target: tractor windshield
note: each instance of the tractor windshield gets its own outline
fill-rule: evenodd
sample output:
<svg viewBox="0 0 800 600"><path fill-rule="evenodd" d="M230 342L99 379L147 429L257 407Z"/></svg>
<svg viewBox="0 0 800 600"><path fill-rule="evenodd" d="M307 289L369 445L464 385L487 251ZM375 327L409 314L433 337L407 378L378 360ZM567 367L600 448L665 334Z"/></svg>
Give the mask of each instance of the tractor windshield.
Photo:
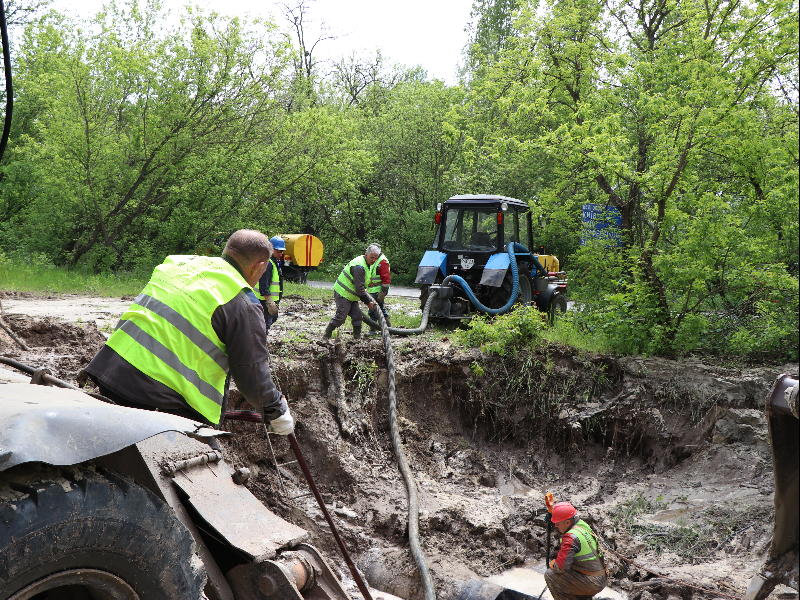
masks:
<svg viewBox="0 0 800 600"><path fill-rule="evenodd" d="M487 251L494 251L497 247L498 220L496 207L472 207L454 206L445 208L442 215L443 221L439 246L440 250Z"/></svg>

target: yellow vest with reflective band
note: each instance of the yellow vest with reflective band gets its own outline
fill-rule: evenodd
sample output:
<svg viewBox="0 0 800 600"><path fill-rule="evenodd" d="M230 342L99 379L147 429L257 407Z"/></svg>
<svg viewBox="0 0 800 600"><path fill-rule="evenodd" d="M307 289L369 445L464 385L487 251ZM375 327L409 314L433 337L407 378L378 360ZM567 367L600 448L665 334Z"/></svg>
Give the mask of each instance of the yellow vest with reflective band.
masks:
<svg viewBox="0 0 800 600"><path fill-rule="evenodd" d="M106 343L138 370L167 386L183 397L188 405L215 424L220 422L226 379L229 369L225 345L217 336L211 324L211 318L217 307L226 304L239 294L252 290L244 278L234 267L221 258L198 256L168 256L162 265L156 267L150 280L132 306L122 316L116 330Z"/></svg>
<svg viewBox="0 0 800 600"><path fill-rule="evenodd" d="M358 301L359 297L356 293L354 280L351 274L351 268L354 266L360 266L364 268L365 274L365 283L367 283L370 275L370 268L367 264L364 255L360 255L349 262L343 269L334 285L334 290L345 298L351 301Z"/></svg>
<svg viewBox="0 0 800 600"><path fill-rule="evenodd" d="M390 267L389 261L382 253L379 258L374 262L367 274L366 288L369 293L373 295L381 291L381 278L378 272L378 267L382 261L386 261L388 266Z"/></svg>
<svg viewBox="0 0 800 600"><path fill-rule="evenodd" d="M270 276L268 289L264 290L260 290L260 283L253 289L256 296L260 301L264 301L266 297L270 297L277 303L280 299L280 278L278 268L273 259L269 259L267 270L270 272Z"/></svg>
<svg viewBox="0 0 800 600"><path fill-rule="evenodd" d="M598 560L602 558L602 554L599 550L597 541L588 524L582 520L578 520L578 522L567 532L577 537L580 541L581 550L574 555L574 561L577 561L579 569L583 567L579 564L594 560Z"/></svg>
<svg viewBox="0 0 800 600"><path fill-rule="evenodd" d="M269 283L268 295L276 302L280 300L280 277L277 265L274 259L270 259L269 263L271 270L270 285Z"/></svg>

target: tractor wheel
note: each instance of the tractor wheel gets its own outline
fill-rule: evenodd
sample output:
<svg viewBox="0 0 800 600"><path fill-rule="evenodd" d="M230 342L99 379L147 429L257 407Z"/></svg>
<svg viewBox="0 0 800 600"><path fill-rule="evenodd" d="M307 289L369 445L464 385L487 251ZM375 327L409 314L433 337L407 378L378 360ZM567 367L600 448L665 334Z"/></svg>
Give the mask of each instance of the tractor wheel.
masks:
<svg viewBox="0 0 800 600"><path fill-rule="evenodd" d="M518 275L519 293L517 301L522 303L525 306L530 306L533 301L533 286L531 278L527 273L520 273Z"/></svg>
<svg viewBox="0 0 800 600"><path fill-rule="evenodd" d="M496 309L503 307L508 301L511 295L513 288L513 276L510 268L506 274L502 284L491 296L490 301L487 305L489 308ZM533 298L533 286L530 276L526 273L518 272L518 294L515 302L521 303L525 306L531 305Z"/></svg>
<svg viewBox="0 0 800 600"><path fill-rule="evenodd" d="M204 597L205 570L198 557L194 555L194 541L191 534L177 519L172 509L151 493L128 479L110 472L102 473L77 467L53 468L29 463L0 474L0 521L3 525L0 537L0 600L27 600L35 598L141 600L155 598L170 600L198 600Z"/></svg>
<svg viewBox="0 0 800 600"><path fill-rule="evenodd" d="M567 310L567 302L565 296L562 294L555 294L551 299L550 305L548 311L549 320L551 324L554 324L558 318L564 314Z"/></svg>

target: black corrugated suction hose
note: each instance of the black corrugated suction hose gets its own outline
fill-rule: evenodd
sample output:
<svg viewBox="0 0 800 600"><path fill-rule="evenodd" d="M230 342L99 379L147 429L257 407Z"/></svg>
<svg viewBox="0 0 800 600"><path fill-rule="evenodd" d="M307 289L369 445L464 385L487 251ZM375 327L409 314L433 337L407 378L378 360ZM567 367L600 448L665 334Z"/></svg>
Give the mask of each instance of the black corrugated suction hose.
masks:
<svg viewBox="0 0 800 600"><path fill-rule="evenodd" d="M382 311L377 310L387 362L389 413L392 444L397 462L406 484L409 505L408 514L409 544L420 574L426 600L435 600L436 596L431 575L419 542L419 503L416 486L416 482L405 458L400 439L397 418L395 380L393 357L390 332L395 332L394 328L388 328ZM419 328L423 331L427 323L427 317L431 303L437 293L433 292L426 303L423 313L423 322ZM422 331L408 330L399 330L418 333Z"/></svg>

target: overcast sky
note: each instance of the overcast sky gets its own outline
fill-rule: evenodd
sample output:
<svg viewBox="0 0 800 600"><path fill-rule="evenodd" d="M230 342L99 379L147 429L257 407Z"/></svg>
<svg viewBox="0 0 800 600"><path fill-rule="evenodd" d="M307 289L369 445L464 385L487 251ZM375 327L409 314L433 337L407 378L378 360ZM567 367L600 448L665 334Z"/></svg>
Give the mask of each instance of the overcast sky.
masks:
<svg viewBox="0 0 800 600"><path fill-rule="evenodd" d="M320 25L325 24L329 34L338 39L321 41L314 52L320 59L345 57L353 51L371 57L379 47L389 63L398 63L408 66L420 65L427 70L429 77L441 79L450 84L456 83L456 68L468 36L464 30L469 21L472 0L394 0L390 2L375 0L313 0L308 2L310 23L306 36L307 44L317 40ZM264 16L273 15L280 26L288 25L282 17L281 3L270 0L227 0L223 1L196 0L191 3L213 8L221 13L237 15ZM55 0L53 7L60 11L87 18L97 13L103 4L103 0ZM174 12L187 3L187 0L164 0L165 6ZM292 5L291 0L284 3Z"/></svg>

